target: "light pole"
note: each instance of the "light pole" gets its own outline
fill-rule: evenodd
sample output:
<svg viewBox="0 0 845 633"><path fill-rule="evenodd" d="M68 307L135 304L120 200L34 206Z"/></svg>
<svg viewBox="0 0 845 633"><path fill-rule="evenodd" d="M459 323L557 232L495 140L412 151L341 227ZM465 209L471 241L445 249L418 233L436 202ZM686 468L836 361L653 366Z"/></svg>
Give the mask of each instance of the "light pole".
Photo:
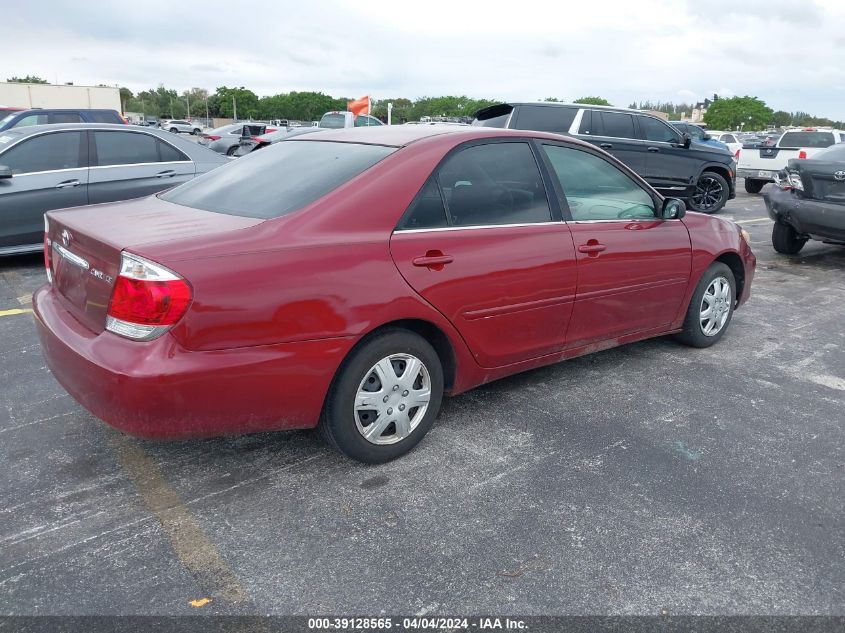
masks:
<svg viewBox="0 0 845 633"><path fill-rule="evenodd" d="M206 94L205 98L206 112L206 125L210 126L209 108L208 105L208 97Z"/></svg>
<svg viewBox="0 0 845 633"><path fill-rule="evenodd" d="M186 101L187 119L190 119L191 116L190 111L189 97L189 93L186 92Z"/></svg>
<svg viewBox="0 0 845 633"><path fill-rule="evenodd" d="M236 99L234 94L232 95L233 109L233 118L234 122L237 122L236 100Z"/></svg>

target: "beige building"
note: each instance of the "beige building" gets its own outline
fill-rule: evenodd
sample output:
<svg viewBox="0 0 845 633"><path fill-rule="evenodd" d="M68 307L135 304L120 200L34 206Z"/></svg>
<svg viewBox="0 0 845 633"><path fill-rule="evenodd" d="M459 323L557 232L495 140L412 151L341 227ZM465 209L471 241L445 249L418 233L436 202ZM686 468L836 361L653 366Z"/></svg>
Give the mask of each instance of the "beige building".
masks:
<svg viewBox="0 0 845 633"><path fill-rule="evenodd" d="M91 108L112 109L120 112L122 109L118 87L60 85L44 84L8 83L4 82L0 84L0 105L12 107L27 108Z"/></svg>

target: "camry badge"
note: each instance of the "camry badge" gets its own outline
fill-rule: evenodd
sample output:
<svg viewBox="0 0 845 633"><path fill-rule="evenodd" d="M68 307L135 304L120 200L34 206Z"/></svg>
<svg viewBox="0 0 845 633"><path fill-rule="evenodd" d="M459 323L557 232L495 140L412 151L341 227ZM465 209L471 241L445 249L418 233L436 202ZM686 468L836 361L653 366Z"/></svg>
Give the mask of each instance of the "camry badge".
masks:
<svg viewBox="0 0 845 633"><path fill-rule="evenodd" d="M61 233L61 238L64 245L66 247L68 246L72 238L72 236L70 232L66 229L64 229Z"/></svg>
<svg viewBox="0 0 845 633"><path fill-rule="evenodd" d="M841 181L845 180L845 171L839 170L841 171L836 171L833 175L835 180Z"/></svg>

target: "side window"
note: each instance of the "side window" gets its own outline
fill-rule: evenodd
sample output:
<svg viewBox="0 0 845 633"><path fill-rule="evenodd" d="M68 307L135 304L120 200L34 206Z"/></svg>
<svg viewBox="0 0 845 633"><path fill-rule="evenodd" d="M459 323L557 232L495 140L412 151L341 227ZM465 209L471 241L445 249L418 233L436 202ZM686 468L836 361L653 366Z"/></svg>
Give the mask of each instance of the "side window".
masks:
<svg viewBox="0 0 845 633"><path fill-rule="evenodd" d="M25 127L30 126L47 124L48 118L46 114L34 114L21 118L13 127Z"/></svg>
<svg viewBox="0 0 845 633"><path fill-rule="evenodd" d="M504 142L469 147L461 150L449 157L439 170L438 176L446 201L452 224L456 226L496 225L546 222L552 219L544 185L534 156L528 144L523 142Z"/></svg>
<svg viewBox="0 0 845 633"><path fill-rule="evenodd" d="M593 134L603 136L618 138L628 138L632 139L636 138L634 127L633 116L629 114L616 112L602 111L593 111L593 126L595 129ZM599 126L596 123L597 116L601 122Z"/></svg>
<svg viewBox="0 0 845 633"><path fill-rule="evenodd" d="M694 140L699 141L703 141L705 133L702 129L696 126L688 126L688 132Z"/></svg>
<svg viewBox="0 0 845 633"><path fill-rule="evenodd" d="M354 125L356 127L363 127L377 125L381 125L380 121L368 115L361 114L355 118Z"/></svg>
<svg viewBox="0 0 845 633"><path fill-rule="evenodd" d="M158 139L158 144L161 162L189 161L190 158L170 144Z"/></svg>
<svg viewBox="0 0 845 633"><path fill-rule="evenodd" d="M24 141L14 146L0 156L0 164L6 165L11 168L13 174L19 174L54 170L79 168L83 166L80 159L83 134L79 132L61 132L42 135Z"/></svg>
<svg viewBox="0 0 845 633"><path fill-rule="evenodd" d="M124 123L115 112L109 111L94 111L88 114L92 121L98 123Z"/></svg>
<svg viewBox="0 0 845 633"><path fill-rule="evenodd" d="M417 229L446 227L448 223L445 209L436 178L430 178L412 205L410 211L400 227L404 229Z"/></svg>
<svg viewBox="0 0 845 633"><path fill-rule="evenodd" d="M80 115L77 113L53 113L48 115L48 120L50 124L78 123L82 122Z"/></svg>
<svg viewBox="0 0 845 633"><path fill-rule="evenodd" d="M593 111L589 110L584 110L578 132L580 134L595 134L592 123L593 117Z"/></svg>
<svg viewBox="0 0 845 633"><path fill-rule="evenodd" d="M97 165L102 166L159 162L157 138L151 135L141 133L102 131L94 131L94 138L97 151Z"/></svg>
<svg viewBox="0 0 845 633"><path fill-rule="evenodd" d="M678 133L668 125L655 118L647 116L639 116L639 122L642 135L645 140L656 142L679 143L680 139Z"/></svg>
<svg viewBox="0 0 845 633"><path fill-rule="evenodd" d="M654 203L650 195L628 176L610 163L590 153L576 149L552 145L543 145L544 149L560 182L573 219L577 221L602 220L655 219Z"/></svg>
<svg viewBox="0 0 845 633"><path fill-rule="evenodd" d="M568 133L578 111L577 107L553 106L519 106L518 115L515 127L518 129L551 132L564 134Z"/></svg>

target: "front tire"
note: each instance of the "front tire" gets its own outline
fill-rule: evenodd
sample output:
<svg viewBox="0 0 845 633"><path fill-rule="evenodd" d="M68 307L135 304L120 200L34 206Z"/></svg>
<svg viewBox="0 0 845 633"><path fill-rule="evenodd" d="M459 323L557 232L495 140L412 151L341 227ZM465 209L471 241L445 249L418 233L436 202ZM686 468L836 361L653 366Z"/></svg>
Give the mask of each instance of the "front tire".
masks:
<svg viewBox="0 0 845 633"><path fill-rule="evenodd" d="M803 247L807 242L807 238L801 238L791 225L778 221L776 221L773 227L772 238L772 243L774 248L778 253L792 255L796 254L801 251Z"/></svg>
<svg viewBox="0 0 845 633"><path fill-rule="evenodd" d="M363 341L341 365L329 391L318 428L328 442L350 458L369 464L384 463L407 453L422 439L432 426L441 406L443 391L443 369L437 353L425 339L415 333L398 328L384 330Z"/></svg>
<svg viewBox="0 0 845 633"><path fill-rule="evenodd" d="M715 213L722 209L726 203L730 194L728 182L720 174L709 171L701 173L690 201L690 205L694 211L710 214Z"/></svg>
<svg viewBox="0 0 845 633"><path fill-rule="evenodd" d="M235 155L239 148L239 144L231 147L227 150L226 155L231 157Z"/></svg>
<svg viewBox="0 0 845 633"><path fill-rule="evenodd" d="M729 327L736 301L736 281L733 273L728 266L720 262L713 262L702 276L690 301L682 331L676 337L681 342L692 347L705 348L717 343Z"/></svg>
<svg viewBox="0 0 845 633"><path fill-rule="evenodd" d="M172 127L168 130L172 133L177 133L178 135L178 129L174 127Z"/></svg>
<svg viewBox="0 0 845 633"><path fill-rule="evenodd" d="M746 178L744 184L746 192L753 194L760 193L767 181L762 180L750 179Z"/></svg>
<svg viewBox="0 0 845 633"><path fill-rule="evenodd" d="M193 135L198 136L202 134L202 130L198 128L195 128L192 132Z"/></svg>

